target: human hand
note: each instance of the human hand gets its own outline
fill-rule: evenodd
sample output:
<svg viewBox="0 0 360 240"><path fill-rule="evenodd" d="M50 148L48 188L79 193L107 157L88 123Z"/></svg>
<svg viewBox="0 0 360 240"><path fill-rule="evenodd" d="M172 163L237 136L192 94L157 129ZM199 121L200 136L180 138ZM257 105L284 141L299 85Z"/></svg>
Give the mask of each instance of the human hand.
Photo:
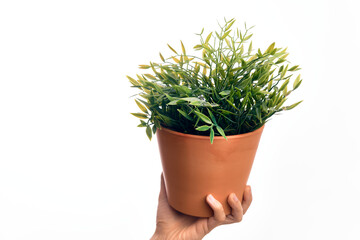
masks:
<svg viewBox="0 0 360 240"><path fill-rule="evenodd" d="M170 206L168 202L163 175L161 175L161 188L159 196L156 224L156 231L150 240L200 240L214 228L220 225L240 222L252 202L252 195L250 186L246 186L243 196L242 202L238 200L235 194L231 193L228 197L228 202L232 209L230 215L225 215L225 213L222 204L215 199L210 193L207 197L206 201L212 209L214 213L213 217L203 218L195 217L183 214L177 211Z"/></svg>

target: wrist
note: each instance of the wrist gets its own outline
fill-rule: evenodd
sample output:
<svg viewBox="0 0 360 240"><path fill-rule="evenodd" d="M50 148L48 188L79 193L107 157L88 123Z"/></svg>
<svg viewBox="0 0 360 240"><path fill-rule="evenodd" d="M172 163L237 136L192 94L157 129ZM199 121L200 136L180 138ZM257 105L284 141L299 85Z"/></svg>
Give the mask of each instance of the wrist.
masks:
<svg viewBox="0 0 360 240"><path fill-rule="evenodd" d="M164 234L160 234L155 232L151 238L150 240L171 240L173 239L169 238L170 237Z"/></svg>
<svg viewBox="0 0 360 240"><path fill-rule="evenodd" d="M150 240L178 240L178 239L174 234L162 232L156 230L154 234L153 235Z"/></svg>
<svg viewBox="0 0 360 240"><path fill-rule="evenodd" d="M203 239L204 236L187 236L189 235L184 236L184 235L178 232L165 232L155 231L155 232L151 238L150 240L199 240Z"/></svg>

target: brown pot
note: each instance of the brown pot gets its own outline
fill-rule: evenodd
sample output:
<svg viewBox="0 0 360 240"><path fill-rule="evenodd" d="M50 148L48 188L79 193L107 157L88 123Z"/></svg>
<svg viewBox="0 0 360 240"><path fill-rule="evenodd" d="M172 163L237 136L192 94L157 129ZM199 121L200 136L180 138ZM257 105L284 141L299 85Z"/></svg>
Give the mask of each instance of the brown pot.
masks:
<svg viewBox="0 0 360 240"><path fill-rule="evenodd" d="M209 217L213 215L213 212L206 202L206 196L211 193L216 199L222 203L226 214L230 214L231 209L227 202L228 195L233 192L241 199L250 173L253 162L264 126L252 132L243 134L228 136L228 141L221 136L215 137L212 145L208 136L203 136L180 133L164 128L157 130L157 136L165 181L169 204L175 209L185 214L200 217Z"/></svg>

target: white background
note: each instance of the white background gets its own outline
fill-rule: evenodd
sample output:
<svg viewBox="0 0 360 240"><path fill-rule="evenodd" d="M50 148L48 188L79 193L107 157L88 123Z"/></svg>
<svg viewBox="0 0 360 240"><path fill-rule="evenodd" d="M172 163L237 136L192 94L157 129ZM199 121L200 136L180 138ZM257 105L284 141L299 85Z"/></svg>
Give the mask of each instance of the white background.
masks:
<svg viewBox="0 0 360 240"><path fill-rule="evenodd" d="M360 217L359 110L359 23L358 8L355 1L164 1L9 1L0 1L0 240L113 239L149 239L154 230L161 169L156 139L148 141L143 129L137 128L138 121L128 113L138 111L134 101L130 97L134 92L125 76L143 72L137 69L138 64L146 64L150 61L159 61L158 51L170 55L166 42L179 49L182 39L189 52L198 40L196 34L205 26L205 32L216 30L223 17L237 19L236 27L242 28L245 21L254 26L254 46L264 49L274 41L281 47L288 46L290 62L302 66L303 85L290 98L289 103L304 99L303 103L294 110L275 116L266 126L259 147L249 182L253 190L254 201L242 223L216 228L206 239L254 239L298 240L339 239L360 240Z"/></svg>

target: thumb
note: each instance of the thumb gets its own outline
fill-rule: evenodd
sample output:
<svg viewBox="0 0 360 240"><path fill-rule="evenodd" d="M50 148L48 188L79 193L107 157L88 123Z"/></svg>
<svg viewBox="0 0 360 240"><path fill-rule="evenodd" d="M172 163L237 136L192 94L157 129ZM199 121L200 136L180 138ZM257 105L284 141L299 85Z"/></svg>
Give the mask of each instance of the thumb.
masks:
<svg viewBox="0 0 360 240"><path fill-rule="evenodd" d="M164 177L162 172L161 177L161 186L159 196L159 201L163 200L167 201L167 197L165 183Z"/></svg>

